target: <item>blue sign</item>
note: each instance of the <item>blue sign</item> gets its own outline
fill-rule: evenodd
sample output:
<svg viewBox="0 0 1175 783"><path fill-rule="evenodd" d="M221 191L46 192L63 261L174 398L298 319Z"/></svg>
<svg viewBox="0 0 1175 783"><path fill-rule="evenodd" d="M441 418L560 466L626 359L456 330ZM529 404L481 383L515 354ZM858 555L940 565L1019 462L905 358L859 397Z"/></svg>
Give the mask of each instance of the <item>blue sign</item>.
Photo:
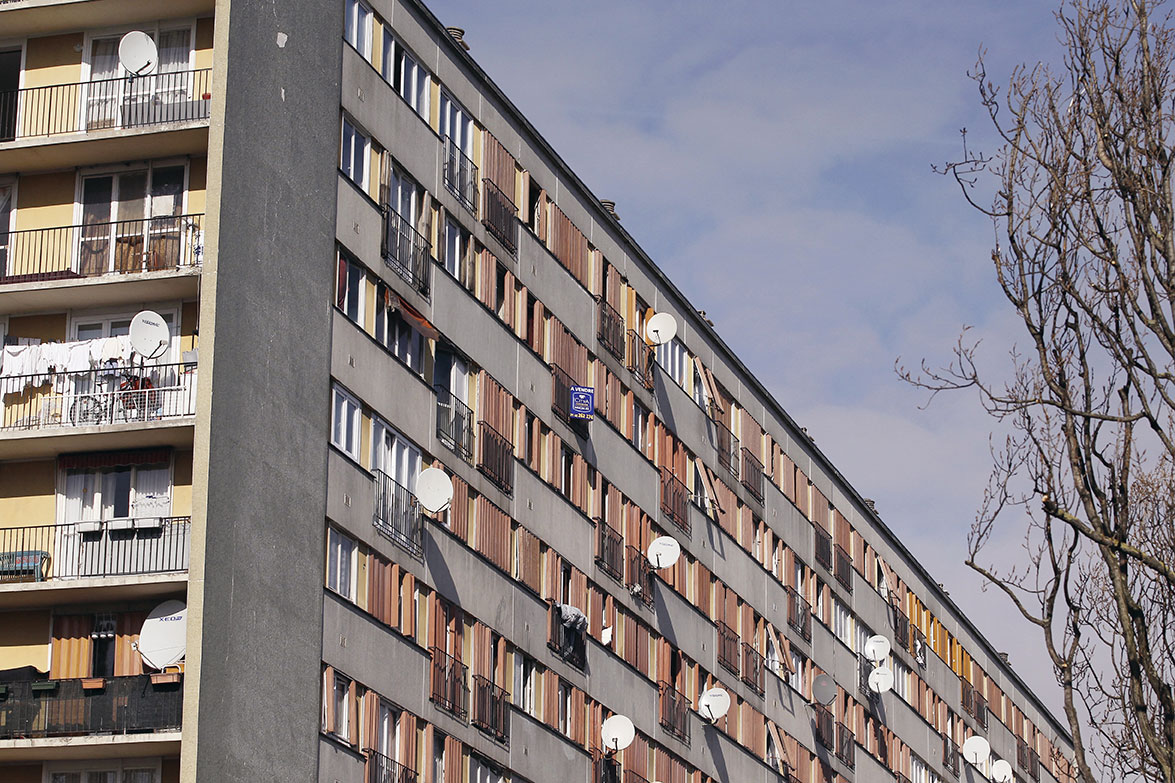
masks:
<svg viewBox="0 0 1175 783"><path fill-rule="evenodd" d="M594 417L594 397L595 391L593 387L570 386L570 418L591 421Z"/></svg>

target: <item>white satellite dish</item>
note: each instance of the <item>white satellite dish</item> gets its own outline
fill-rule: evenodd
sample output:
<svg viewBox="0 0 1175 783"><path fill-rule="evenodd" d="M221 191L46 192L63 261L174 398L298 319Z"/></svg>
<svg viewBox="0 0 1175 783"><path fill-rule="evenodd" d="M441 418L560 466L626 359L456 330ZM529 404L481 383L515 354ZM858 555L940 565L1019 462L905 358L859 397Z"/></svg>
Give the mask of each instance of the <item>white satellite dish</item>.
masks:
<svg viewBox="0 0 1175 783"><path fill-rule="evenodd" d="M813 698L819 703L825 705L831 704L835 699L837 695L837 687L835 682L831 677L826 674L821 674L814 679L813 684Z"/></svg>
<svg viewBox="0 0 1175 783"><path fill-rule="evenodd" d="M613 715L604 721L601 727L601 738L605 749L612 753L623 750L631 744L635 737L635 727L631 720L623 715Z"/></svg>
<svg viewBox="0 0 1175 783"><path fill-rule="evenodd" d="M706 690L699 698L698 713L712 723L717 721L727 714L731 705L731 698L728 692L722 688L717 687Z"/></svg>
<svg viewBox="0 0 1175 783"><path fill-rule="evenodd" d="M136 30L126 33L120 40L118 50L119 61L123 68L133 76L142 76L152 73L155 69L158 62L158 51L155 42L147 33Z"/></svg>
<svg viewBox="0 0 1175 783"><path fill-rule="evenodd" d="M990 745L986 739L980 736L972 736L963 743L962 752L964 759L977 766L983 764L988 758L990 754Z"/></svg>
<svg viewBox="0 0 1175 783"><path fill-rule="evenodd" d="M871 691L878 694L882 694L890 691L893 687L895 678L893 672L887 667L882 666L875 669L869 674L868 681L868 686Z"/></svg>
<svg viewBox="0 0 1175 783"><path fill-rule="evenodd" d="M442 469L431 467L424 470L417 476L416 487L416 495L422 507L429 513L437 513L448 507L453 497L454 492L452 482L448 475Z"/></svg>
<svg viewBox="0 0 1175 783"><path fill-rule="evenodd" d="M132 347L139 357L145 359L155 359L160 357L167 351L171 338L170 328L164 318L154 311L144 310L135 315L131 322L129 329L129 339Z"/></svg>
<svg viewBox="0 0 1175 783"><path fill-rule="evenodd" d="M991 779L997 783L1012 783L1014 776L1012 766L1007 760L999 759L992 764L991 771Z"/></svg>
<svg viewBox="0 0 1175 783"><path fill-rule="evenodd" d="M876 664L885 661L888 657L891 651L891 644L888 638L882 635L875 635L868 638L864 645L863 653L866 659Z"/></svg>
<svg viewBox="0 0 1175 783"><path fill-rule="evenodd" d="M671 567L677 562L681 551L680 545L677 540L670 536L661 536L651 542L647 550L647 558L654 568L659 569Z"/></svg>
<svg viewBox="0 0 1175 783"><path fill-rule="evenodd" d="M662 345L669 342L675 337L678 328L676 318L669 312L658 312L649 319L645 327L645 335L649 342L655 345Z"/></svg>
<svg viewBox="0 0 1175 783"><path fill-rule="evenodd" d="M152 610L144 622L139 635L138 650L145 664L154 669L160 670L177 663L184 658L186 649L186 604L182 601L173 599L161 603Z"/></svg>

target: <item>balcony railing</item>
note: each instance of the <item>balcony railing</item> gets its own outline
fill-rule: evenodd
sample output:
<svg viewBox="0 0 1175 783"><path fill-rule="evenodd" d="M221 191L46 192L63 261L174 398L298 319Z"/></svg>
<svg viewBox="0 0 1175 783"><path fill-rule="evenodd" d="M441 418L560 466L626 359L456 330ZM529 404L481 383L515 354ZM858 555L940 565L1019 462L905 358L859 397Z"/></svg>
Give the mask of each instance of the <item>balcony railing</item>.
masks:
<svg viewBox="0 0 1175 783"><path fill-rule="evenodd" d="M465 720L468 714L468 689L466 683L467 666L438 648L434 647L429 649L432 655L431 670L431 701L461 720Z"/></svg>
<svg viewBox="0 0 1175 783"><path fill-rule="evenodd" d="M625 331L623 318L605 299L601 297L598 308L598 325L597 336L601 346L620 361L624 361L624 353L625 349L624 340Z"/></svg>
<svg viewBox="0 0 1175 783"><path fill-rule="evenodd" d="M128 274L169 270L196 266L202 264L204 244L203 213L14 231L0 234L0 244L6 238L7 254L0 254L0 284L75 279L113 274Z"/></svg>
<svg viewBox="0 0 1175 783"><path fill-rule="evenodd" d="M0 683L0 740L100 734L123 734L180 729L184 683L154 684L151 675L102 678L99 688L83 687L82 679L24 681Z"/></svg>
<svg viewBox="0 0 1175 783"><path fill-rule="evenodd" d="M195 365L165 364L143 367L126 367L45 374L0 377L0 399L4 403L1 430L25 430L79 427L160 420L195 415Z"/></svg>
<svg viewBox="0 0 1175 783"><path fill-rule="evenodd" d="M837 723L836 730L836 757L850 769L855 768L855 752L854 735L847 725L841 723Z"/></svg>
<svg viewBox="0 0 1175 783"><path fill-rule="evenodd" d="M514 466L513 449L509 440L483 420L479 424L479 457L477 467L493 484L507 494L513 494Z"/></svg>
<svg viewBox="0 0 1175 783"><path fill-rule="evenodd" d="M764 497L764 480L763 465L755 455L747 448L743 448L741 453L742 461L741 481L743 485L754 498L761 503Z"/></svg>
<svg viewBox="0 0 1175 783"><path fill-rule="evenodd" d="M1026 771L1030 778L1034 781L1039 781L1039 753L1027 743L1024 739L1017 737L1017 763L1018 767Z"/></svg>
<svg viewBox="0 0 1175 783"><path fill-rule="evenodd" d="M635 330L627 330L627 367L633 374L636 381L650 391L654 386L653 367L654 363L654 351Z"/></svg>
<svg viewBox="0 0 1175 783"><path fill-rule="evenodd" d="M810 604L792 587L787 587L788 599L788 625L806 641L811 642L811 611Z"/></svg>
<svg viewBox="0 0 1175 783"><path fill-rule="evenodd" d="M0 142L22 138L47 136L107 129L132 128L205 120L209 118L211 69L152 74L133 78L119 78L34 87L0 93Z"/></svg>
<svg viewBox="0 0 1175 783"><path fill-rule="evenodd" d="M899 608L894 607L894 645L904 650L908 650L910 643L910 625L908 617Z"/></svg>
<svg viewBox="0 0 1175 783"><path fill-rule="evenodd" d="M508 693L488 679L476 674L473 678L473 704L471 723L504 744L509 744L509 711L510 701Z"/></svg>
<svg viewBox="0 0 1175 783"><path fill-rule="evenodd" d="M831 534L818 525L814 525L814 549L815 559L818 564L828 572L833 571L832 558L832 543Z"/></svg>
<svg viewBox="0 0 1175 783"><path fill-rule="evenodd" d="M686 533L690 534L690 524L688 516L688 491L684 483L679 480L670 469L661 466L661 510L673 523Z"/></svg>
<svg viewBox="0 0 1175 783"><path fill-rule="evenodd" d="M472 462L473 446L472 411L444 386L436 386L437 402L437 436L440 442L467 462Z"/></svg>
<svg viewBox="0 0 1175 783"><path fill-rule="evenodd" d="M958 747L954 741L947 735L943 735L943 765L956 779L960 774L960 752Z"/></svg>
<svg viewBox="0 0 1175 783"><path fill-rule="evenodd" d="M838 583L851 595L853 591L853 574L852 561L850 555L840 544L835 546L835 577Z"/></svg>
<svg viewBox="0 0 1175 783"><path fill-rule="evenodd" d="M876 695L869 686L869 679L874 669L874 665L862 655L858 655L858 688L860 693L869 698L875 697Z"/></svg>
<svg viewBox="0 0 1175 783"><path fill-rule="evenodd" d="M419 555L423 552L423 522L419 503L416 497L408 490L378 468L374 471L375 481L375 500L373 516L373 524L378 531L414 554Z"/></svg>
<svg viewBox="0 0 1175 783"><path fill-rule="evenodd" d="M690 704L684 695L675 690L671 685L665 682L660 682L659 715L660 725L670 734L688 745L690 741L690 731L689 720Z"/></svg>
<svg viewBox="0 0 1175 783"><path fill-rule="evenodd" d="M653 569L644 552L634 546L627 546L627 552L628 568L626 585L637 600L650 606L653 602Z"/></svg>
<svg viewBox="0 0 1175 783"><path fill-rule="evenodd" d="M961 701L963 710L974 719L985 730L988 726L988 711L986 699L972 684L965 680L961 680Z"/></svg>
<svg viewBox="0 0 1175 783"><path fill-rule="evenodd" d="M762 696L765 690L765 659L752 645L745 642L742 645L742 679L757 695Z"/></svg>
<svg viewBox="0 0 1175 783"><path fill-rule="evenodd" d="M586 632L576 629L565 624L558 606L555 602L551 601L548 613L548 647L560 657L578 669L583 670L586 665Z"/></svg>
<svg viewBox="0 0 1175 783"><path fill-rule="evenodd" d="M0 528L0 583L179 572L187 571L189 562L190 517L140 517L77 522L69 524Z"/></svg>
<svg viewBox="0 0 1175 783"><path fill-rule="evenodd" d="M733 435L732 431L722 423L720 419L712 415L711 422L714 428L715 436L715 444L717 451L719 465L729 471L736 479L739 474L738 458L740 447L739 439Z"/></svg>
<svg viewBox="0 0 1175 783"><path fill-rule="evenodd" d="M624 543L621 534L598 517L595 521L597 529L597 541L596 562L600 569L616 580L623 580L624 574Z"/></svg>
<svg viewBox="0 0 1175 783"><path fill-rule="evenodd" d="M648 779L632 770L625 770L624 783L650 783Z"/></svg>
<svg viewBox="0 0 1175 783"><path fill-rule="evenodd" d="M719 621L717 625L717 662L737 676L740 672L739 649L739 638L736 632L723 622Z"/></svg>
<svg viewBox="0 0 1175 783"><path fill-rule="evenodd" d="M815 728L815 738L824 747L835 750L835 723L833 714L827 706L819 704L813 704Z"/></svg>
<svg viewBox="0 0 1175 783"><path fill-rule="evenodd" d="M423 296L428 297L430 292L431 269L430 258L431 244L410 225L409 221L400 215L386 203L383 207L384 221L384 233L382 245L382 255L386 265L395 272Z"/></svg>
<svg viewBox="0 0 1175 783"><path fill-rule="evenodd" d="M515 255L517 251L518 233L517 208L511 199L488 178L482 178L485 197L485 209L482 217L482 221L488 232L500 242L510 255Z"/></svg>
<svg viewBox="0 0 1175 783"><path fill-rule="evenodd" d="M621 769L619 759L603 755L598 749L593 756L593 766L592 783L621 783Z"/></svg>
<svg viewBox="0 0 1175 783"><path fill-rule="evenodd" d="M560 419L569 424L576 423L571 417L571 387L576 384L572 378L561 368L557 365L552 365L551 369L552 373L553 383L552 410Z"/></svg>
<svg viewBox="0 0 1175 783"><path fill-rule="evenodd" d="M444 141L445 153L443 179L446 187L470 213L476 213L478 197L478 168L473 162L458 146L451 137L445 136Z"/></svg>
<svg viewBox="0 0 1175 783"><path fill-rule="evenodd" d="M367 749L368 756L366 770L365 783L417 783L417 773L373 749Z"/></svg>

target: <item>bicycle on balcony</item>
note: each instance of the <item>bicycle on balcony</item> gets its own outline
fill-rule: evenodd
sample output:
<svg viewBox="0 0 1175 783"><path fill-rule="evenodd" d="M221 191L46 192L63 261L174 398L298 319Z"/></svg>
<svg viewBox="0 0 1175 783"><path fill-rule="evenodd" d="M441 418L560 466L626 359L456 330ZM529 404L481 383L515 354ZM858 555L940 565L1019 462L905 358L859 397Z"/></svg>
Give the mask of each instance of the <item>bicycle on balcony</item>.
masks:
<svg viewBox="0 0 1175 783"><path fill-rule="evenodd" d="M160 392L149 378L122 371L117 390L110 392L83 393L76 398L70 407L70 420L75 425L112 423L119 417L126 422L147 420L153 411L157 411L161 406Z"/></svg>

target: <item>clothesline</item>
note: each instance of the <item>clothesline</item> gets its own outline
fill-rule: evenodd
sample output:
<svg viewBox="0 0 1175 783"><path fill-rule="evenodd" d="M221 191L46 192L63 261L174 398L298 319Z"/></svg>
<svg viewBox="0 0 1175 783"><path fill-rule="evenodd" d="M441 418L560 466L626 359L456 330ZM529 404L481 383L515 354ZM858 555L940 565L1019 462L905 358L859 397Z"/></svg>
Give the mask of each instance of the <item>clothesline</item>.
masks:
<svg viewBox="0 0 1175 783"><path fill-rule="evenodd" d="M133 351L129 339L126 335L85 340L19 345L5 345L0 356L0 378L28 376L30 385L39 385L49 379L51 375L66 372L81 372L129 364Z"/></svg>

